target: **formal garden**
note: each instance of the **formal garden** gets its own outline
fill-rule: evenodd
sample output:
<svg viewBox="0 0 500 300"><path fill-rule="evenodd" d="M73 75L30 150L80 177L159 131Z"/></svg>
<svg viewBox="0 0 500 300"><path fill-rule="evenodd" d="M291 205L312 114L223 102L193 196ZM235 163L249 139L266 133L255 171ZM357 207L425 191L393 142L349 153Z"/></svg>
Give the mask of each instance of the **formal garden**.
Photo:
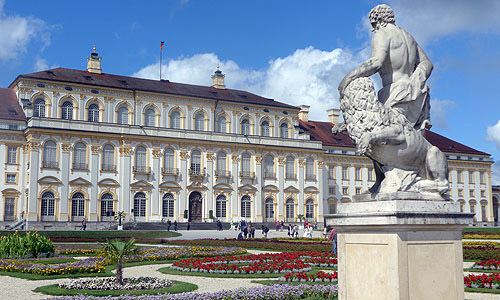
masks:
<svg viewBox="0 0 500 300"><path fill-rule="evenodd" d="M121 295L120 299L337 299L337 257L331 253L331 242L322 238L279 238L238 240L230 239L167 240L180 234L160 231L139 232L129 231L104 231L96 233L69 232L1 232L0 243L0 275L14 277L24 280L40 282L34 291L40 294L40 299L58 295L64 299L96 299L100 297ZM498 230L465 230L463 246L464 266L464 286L467 292L500 293L500 243L495 241L499 236ZM127 271L135 268L150 267L148 273L138 269L139 276L126 276ZM213 287L203 290L197 284L202 280ZM238 281L243 283L235 286Z"/></svg>

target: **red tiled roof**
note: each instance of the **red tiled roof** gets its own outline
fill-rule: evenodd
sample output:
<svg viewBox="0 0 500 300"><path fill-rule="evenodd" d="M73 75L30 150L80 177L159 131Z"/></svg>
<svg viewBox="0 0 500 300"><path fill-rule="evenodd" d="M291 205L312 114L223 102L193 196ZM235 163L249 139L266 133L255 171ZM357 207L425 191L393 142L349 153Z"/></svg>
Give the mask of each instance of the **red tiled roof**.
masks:
<svg viewBox="0 0 500 300"><path fill-rule="evenodd" d="M9 88L0 88L0 119L25 121L26 119L25 115L18 102L17 96L13 90Z"/></svg>
<svg viewBox="0 0 500 300"><path fill-rule="evenodd" d="M298 125L304 129L304 130L309 132L312 140L322 141L323 146L328 146L347 147L354 148L355 146L353 142L345 131L334 136L331 131L333 124L329 122L311 121L305 122L300 120ZM439 148L442 152L462 154L483 155L489 156L490 154L476 150L431 131L425 130L424 136L431 144Z"/></svg>
<svg viewBox="0 0 500 300"><path fill-rule="evenodd" d="M194 85L164 81L146 79L102 73L98 74L80 70L61 68L57 68L28 74L19 75L13 83L14 83L20 78L25 78L43 80L56 81L94 86L161 93L176 95L188 96L242 103L279 107L289 109L299 109L298 107L279 102L274 100L256 95L245 91L229 89L218 89L211 87Z"/></svg>

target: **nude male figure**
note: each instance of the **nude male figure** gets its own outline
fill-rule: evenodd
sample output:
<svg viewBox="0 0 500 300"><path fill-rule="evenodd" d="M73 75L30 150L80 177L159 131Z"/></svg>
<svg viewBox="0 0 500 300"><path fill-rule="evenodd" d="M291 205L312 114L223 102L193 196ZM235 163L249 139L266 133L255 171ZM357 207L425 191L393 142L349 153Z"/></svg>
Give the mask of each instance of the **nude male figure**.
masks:
<svg viewBox="0 0 500 300"><path fill-rule="evenodd" d="M341 100L343 98L346 87L354 80L360 77L368 77L378 72L382 79L383 87L378 93L378 100L387 106L398 110L407 117L408 121L413 124L415 129L420 130L431 128L430 117L430 102L429 89L425 83L431 74L433 66L422 49L407 31L395 25L394 12L389 6L382 4L373 8L369 15L370 22L374 33L371 44L372 53L371 57L357 68L345 76L338 88ZM334 134L345 129L343 124L334 127L332 131Z"/></svg>

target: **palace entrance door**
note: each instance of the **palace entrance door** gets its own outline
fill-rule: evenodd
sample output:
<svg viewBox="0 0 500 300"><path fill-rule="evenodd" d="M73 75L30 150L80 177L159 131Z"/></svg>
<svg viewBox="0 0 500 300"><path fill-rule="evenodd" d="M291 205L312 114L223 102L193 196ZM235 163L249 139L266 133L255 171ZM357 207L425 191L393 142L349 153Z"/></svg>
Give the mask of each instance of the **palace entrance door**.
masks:
<svg viewBox="0 0 500 300"><path fill-rule="evenodd" d="M200 193L196 191L195 191L190 194L189 199L189 221L192 222L201 222L202 220L202 197Z"/></svg>

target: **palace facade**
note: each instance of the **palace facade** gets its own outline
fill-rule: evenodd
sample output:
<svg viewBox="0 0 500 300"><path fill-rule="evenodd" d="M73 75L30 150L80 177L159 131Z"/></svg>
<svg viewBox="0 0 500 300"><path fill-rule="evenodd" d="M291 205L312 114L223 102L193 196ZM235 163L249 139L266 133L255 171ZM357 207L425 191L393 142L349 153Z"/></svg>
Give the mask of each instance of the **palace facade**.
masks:
<svg viewBox="0 0 500 300"><path fill-rule="evenodd" d="M226 222L244 219L253 222L297 221L301 216L321 224L325 215L335 213L338 206L351 201L353 195L367 191L375 179L372 164L367 158L355 155L354 145L346 134L331 135L331 127L339 121L339 110L329 109L330 123L308 120L308 106L293 106L244 91L227 89L224 82L225 76L219 69L212 76L213 85L208 87L106 74L101 71L101 57L94 51L88 59L87 71L59 68L18 76L8 89L0 89L0 162L5 170L0 182L1 199L0 216L6 226L26 218L29 227L54 228L60 225L72 226L84 218L97 227L112 220L114 212L124 211L128 222L159 222L167 220L202 222L217 219ZM498 216L498 205L493 206L491 183L491 160L489 154L473 149L427 130L426 139L446 153L449 160L452 199L461 203L462 211L476 212L476 221L486 224L494 222L494 215Z"/></svg>

